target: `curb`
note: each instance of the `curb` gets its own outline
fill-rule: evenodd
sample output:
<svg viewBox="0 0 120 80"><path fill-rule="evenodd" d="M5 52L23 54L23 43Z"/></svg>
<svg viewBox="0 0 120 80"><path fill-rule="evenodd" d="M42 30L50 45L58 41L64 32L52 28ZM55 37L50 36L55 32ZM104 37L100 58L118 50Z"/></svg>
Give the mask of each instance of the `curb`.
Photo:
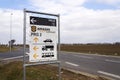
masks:
<svg viewBox="0 0 120 80"><path fill-rule="evenodd" d="M69 71L70 71L74 73L79 74L90 77L96 79L98 79L100 77L104 78L108 80L113 80L113 78L108 77L100 75L100 76L88 73L79 71L74 70L65 68L62 68Z"/></svg>

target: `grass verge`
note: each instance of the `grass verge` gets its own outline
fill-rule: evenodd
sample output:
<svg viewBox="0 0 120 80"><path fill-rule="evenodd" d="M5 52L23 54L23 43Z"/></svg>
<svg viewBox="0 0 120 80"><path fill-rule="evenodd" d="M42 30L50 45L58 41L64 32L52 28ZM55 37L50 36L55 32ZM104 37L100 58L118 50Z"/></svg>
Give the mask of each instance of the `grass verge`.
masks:
<svg viewBox="0 0 120 80"><path fill-rule="evenodd" d="M58 80L58 68L54 66L48 65L41 65L37 66L27 67L27 73L26 71L27 79L28 80ZM12 62L2 65L4 64L0 64L0 80L22 80L23 73L22 66L22 62L18 61L14 61L16 62ZM62 80L109 80L101 77L98 77L94 78L80 74L75 73L64 69L62 69Z"/></svg>

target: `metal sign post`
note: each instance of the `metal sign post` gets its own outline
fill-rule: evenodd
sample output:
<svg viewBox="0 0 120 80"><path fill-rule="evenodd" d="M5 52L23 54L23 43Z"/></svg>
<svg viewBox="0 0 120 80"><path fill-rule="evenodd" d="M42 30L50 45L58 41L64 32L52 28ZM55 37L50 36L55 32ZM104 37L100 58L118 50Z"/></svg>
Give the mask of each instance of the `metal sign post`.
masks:
<svg viewBox="0 0 120 80"><path fill-rule="evenodd" d="M43 13L39 12L29 11L24 9L24 36L23 34L24 38L23 37L24 41L24 52L23 56L24 54L23 63L23 80L26 80L26 67L28 66L44 64L58 64L59 70L59 80L61 80L61 72L60 61L58 61L59 57L59 55L58 55L60 51L60 15L51 14L47 13ZM30 37L29 52L30 50L29 57L29 62L31 63L27 64L26 65L26 60L25 56L26 52L26 26L27 22L29 23L30 31ZM32 15L29 15L29 19L26 19L27 14L30 14ZM40 15L48 16L50 17L44 17ZM49 18L52 16L54 18ZM36 62L37 63L32 63L32 62ZM57 47L58 45L58 49L57 51Z"/></svg>
<svg viewBox="0 0 120 80"><path fill-rule="evenodd" d="M23 51L23 80L26 80L26 73L25 60L26 48L26 9L24 9L24 20L23 27L24 25L23 32L23 45L24 43L23 48L24 46Z"/></svg>

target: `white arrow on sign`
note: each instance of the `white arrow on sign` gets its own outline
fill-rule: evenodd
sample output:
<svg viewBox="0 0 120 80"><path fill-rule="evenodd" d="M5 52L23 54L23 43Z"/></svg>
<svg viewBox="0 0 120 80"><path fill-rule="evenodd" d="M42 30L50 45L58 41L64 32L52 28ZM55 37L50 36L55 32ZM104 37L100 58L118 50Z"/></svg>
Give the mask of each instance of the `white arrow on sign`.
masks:
<svg viewBox="0 0 120 80"><path fill-rule="evenodd" d="M33 17L30 21L34 24L36 21Z"/></svg>

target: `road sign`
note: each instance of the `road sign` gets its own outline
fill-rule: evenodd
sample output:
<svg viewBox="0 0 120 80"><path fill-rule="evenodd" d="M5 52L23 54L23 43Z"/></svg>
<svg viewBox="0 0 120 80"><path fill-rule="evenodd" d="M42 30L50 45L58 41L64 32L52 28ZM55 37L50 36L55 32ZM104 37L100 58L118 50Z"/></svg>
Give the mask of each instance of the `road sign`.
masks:
<svg viewBox="0 0 120 80"><path fill-rule="evenodd" d="M30 25L31 29L30 34L30 56L29 61L32 62L44 61L48 61L57 60L57 48L58 36L58 32L57 19L47 18L38 17L34 16L30 16Z"/></svg>
<svg viewBox="0 0 120 80"><path fill-rule="evenodd" d="M59 80L61 80L61 72L60 61L57 60L57 56L59 57L59 55L57 55L57 45L58 43L58 51L60 51L60 16L55 14L44 13L40 12L31 11L24 9L24 37L23 35L24 42L23 63L23 80L26 80L26 67L29 66L44 64L58 64L59 68L58 67L59 71L59 75L58 73ZM29 43L30 48L28 49L30 49L29 60L31 62L35 62L35 63L26 63L26 55L25 57L26 53L26 29L28 21L30 22L30 28L32 28L28 30L30 30L30 45ZM50 16L55 18L48 18L38 17L38 15L40 16L42 15L46 15L43 17L47 16L46 17ZM31 15L29 19L25 19L30 15ZM43 62L41 62L38 61L42 61ZM26 14L30 14L28 15ZM38 64L37 62L38 62L39 62Z"/></svg>
<svg viewBox="0 0 120 80"><path fill-rule="evenodd" d="M51 26L56 26L56 19L46 18L39 17L31 16L30 17L30 24L36 25L40 25Z"/></svg>

